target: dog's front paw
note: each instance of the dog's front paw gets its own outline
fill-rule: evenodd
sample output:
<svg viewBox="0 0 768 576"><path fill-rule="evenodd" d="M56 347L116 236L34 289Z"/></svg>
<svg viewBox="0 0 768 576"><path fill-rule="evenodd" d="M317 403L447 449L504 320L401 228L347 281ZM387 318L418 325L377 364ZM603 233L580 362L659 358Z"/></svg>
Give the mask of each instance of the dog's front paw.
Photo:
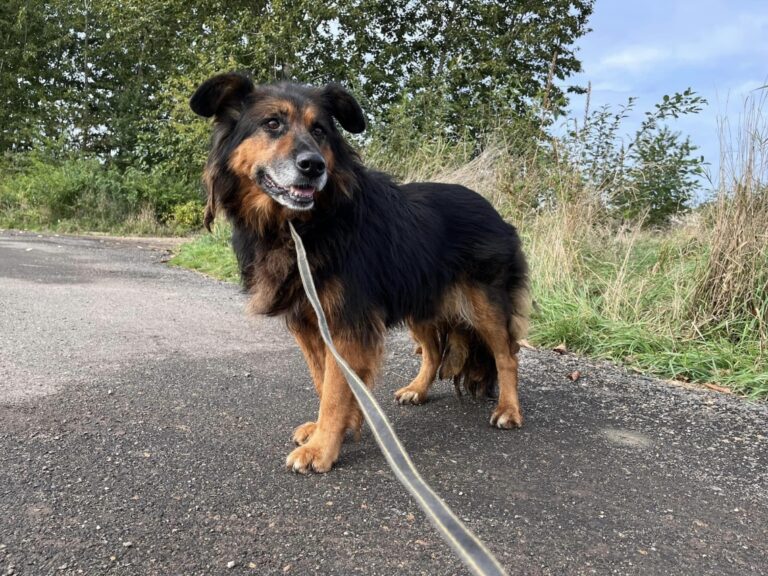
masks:
<svg viewBox="0 0 768 576"><path fill-rule="evenodd" d="M328 472L332 467L338 456L338 450L333 450L317 442L313 442L311 438L307 443L293 450L288 456L286 462L286 467L297 473L305 474L312 471L321 473Z"/></svg>
<svg viewBox="0 0 768 576"><path fill-rule="evenodd" d="M523 417L519 408L514 406L506 406L508 407L497 406L492 415L490 421L491 425L501 429L520 428L523 424Z"/></svg>
<svg viewBox="0 0 768 576"><path fill-rule="evenodd" d="M418 405L426 402L427 396L426 391L415 388L409 385L400 389L395 392L395 398L398 403L403 404L411 404Z"/></svg>
<svg viewBox="0 0 768 576"><path fill-rule="evenodd" d="M316 427L316 423L312 421L309 421L297 427L294 431L293 436L293 440L296 445L300 446L308 442L310 438L315 431Z"/></svg>

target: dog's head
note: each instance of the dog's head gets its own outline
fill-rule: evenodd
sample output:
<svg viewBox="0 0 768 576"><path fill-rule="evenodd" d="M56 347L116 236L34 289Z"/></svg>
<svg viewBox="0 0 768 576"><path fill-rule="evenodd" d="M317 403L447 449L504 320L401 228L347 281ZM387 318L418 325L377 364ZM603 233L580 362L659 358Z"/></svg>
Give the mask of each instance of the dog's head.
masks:
<svg viewBox="0 0 768 576"><path fill-rule="evenodd" d="M319 88L286 83L256 86L245 76L235 73L217 75L200 85L190 100L191 109L202 117L214 117L214 138L205 178L209 196L205 222L209 230L219 201L231 216L233 211L244 218L262 220L280 213L309 211L314 207L318 197L328 185L336 179L336 165L346 146L336 127L335 120L348 132L359 133L365 129L365 119L361 108L355 99L340 86L332 84Z"/></svg>

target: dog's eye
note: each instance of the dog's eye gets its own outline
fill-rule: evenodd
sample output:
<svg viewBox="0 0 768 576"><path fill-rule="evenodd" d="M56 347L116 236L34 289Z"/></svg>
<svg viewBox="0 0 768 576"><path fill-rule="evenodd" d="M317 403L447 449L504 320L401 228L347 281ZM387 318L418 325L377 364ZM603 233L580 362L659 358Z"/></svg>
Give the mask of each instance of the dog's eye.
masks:
<svg viewBox="0 0 768 576"><path fill-rule="evenodd" d="M268 120L264 123L265 128L266 128L271 131L275 131L279 129L281 126L281 124L279 120L273 118Z"/></svg>
<svg viewBox="0 0 768 576"><path fill-rule="evenodd" d="M322 127L318 126L317 126L312 129L312 135L317 138L321 138L325 135L325 131Z"/></svg>

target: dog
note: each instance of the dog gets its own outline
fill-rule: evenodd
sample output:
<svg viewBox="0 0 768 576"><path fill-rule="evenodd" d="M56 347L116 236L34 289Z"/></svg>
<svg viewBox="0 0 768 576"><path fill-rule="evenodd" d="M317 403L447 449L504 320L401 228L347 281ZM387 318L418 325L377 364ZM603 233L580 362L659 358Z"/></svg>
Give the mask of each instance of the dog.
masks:
<svg viewBox="0 0 768 576"><path fill-rule="evenodd" d="M318 420L300 425L292 435L297 447L287 456L286 467L300 473L329 471L337 460L347 429L359 434L363 417L341 371L321 339L316 319L301 284L288 222L292 222L303 241L316 286L337 349L368 387L372 385L383 356L385 332L389 327L406 324L420 349L422 364L414 380L394 394L401 404L422 404L436 376L451 378L471 392L492 394L498 381L498 401L489 422L500 429L519 427L524 422L518 399L518 341L526 336L530 306L528 268L515 227L505 222L484 197L462 186L436 183L397 184L389 175L368 169L338 128L357 135L367 128L364 113L356 99L338 84L314 87L290 83L257 85L239 72L214 76L200 85L189 101L194 113L213 120L212 143L203 178L208 194L204 220L207 230L220 210L232 224L232 246L236 255L250 313L282 316L304 355L320 401Z"/></svg>

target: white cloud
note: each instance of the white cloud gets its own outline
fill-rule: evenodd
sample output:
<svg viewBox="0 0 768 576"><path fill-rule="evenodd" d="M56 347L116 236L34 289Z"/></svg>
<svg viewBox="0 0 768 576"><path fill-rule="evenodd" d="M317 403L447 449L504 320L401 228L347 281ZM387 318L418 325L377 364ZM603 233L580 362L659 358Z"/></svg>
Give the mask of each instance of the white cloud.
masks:
<svg viewBox="0 0 768 576"><path fill-rule="evenodd" d="M598 63L598 67L605 69L630 69L628 70L642 69L649 67L665 57L665 51L657 47L645 46L630 46L616 53L605 57Z"/></svg>
<svg viewBox="0 0 768 576"><path fill-rule="evenodd" d="M726 58L731 59L741 54L747 56L751 59L760 54L768 55L768 14L739 14L730 22L713 28L706 26L697 26L694 21L688 22L693 33L687 40L682 35L686 30L680 29L678 34L666 33L675 40L670 41L662 37L649 38L647 43L630 45L600 59L589 73L598 74L613 72L642 73L661 65L669 66L698 65Z"/></svg>

